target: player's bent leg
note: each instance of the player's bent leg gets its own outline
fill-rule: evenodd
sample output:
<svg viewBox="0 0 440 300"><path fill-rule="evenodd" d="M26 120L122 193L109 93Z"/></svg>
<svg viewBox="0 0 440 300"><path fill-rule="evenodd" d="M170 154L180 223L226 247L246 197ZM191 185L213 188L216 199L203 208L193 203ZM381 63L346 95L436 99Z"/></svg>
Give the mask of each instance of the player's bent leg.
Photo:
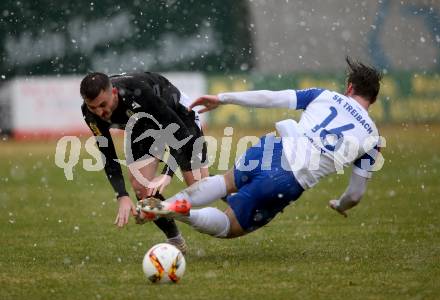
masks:
<svg viewBox="0 0 440 300"><path fill-rule="evenodd" d="M159 162L159 160L155 158L151 158L142 160L131 163L128 167L128 175L131 185L135 192L138 199L146 197L148 183L154 178Z"/></svg>
<svg viewBox="0 0 440 300"><path fill-rule="evenodd" d="M138 200L145 198L147 195L146 183L153 179L158 166L158 159L149 159L151 160L137 161L130 165L128 174L129 174L130 183L135 191ZM187 248L185 241L180 233L176 223L173 219L160 217L161 218L155 218L155 216L142 212L142 214L138 214L137 223L142 225L147 220L153 220L154 224L164 233L167 238L167 242L171 243L184 253L186 252ZM163 196L157 193L155 197L160 200L166 200Z"/></svg>

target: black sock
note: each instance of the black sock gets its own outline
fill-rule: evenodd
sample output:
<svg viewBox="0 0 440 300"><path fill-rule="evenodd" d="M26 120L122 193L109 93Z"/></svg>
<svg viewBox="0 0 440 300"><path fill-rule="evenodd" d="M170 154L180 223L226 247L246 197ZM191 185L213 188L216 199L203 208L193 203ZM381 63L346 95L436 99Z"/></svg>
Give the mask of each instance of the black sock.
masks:
<svg viewBox="0 0 440 300"><path fill-rule="evenodd" d="M174 219L164 218L166 217L161 217L154 221L154 222L159 229L165 234L168 239L178 236L180 233Z"/></svg>
<svg viewBox="0 0 440 300"><path fill-rule="evenodd" d="M159 192L156 192L155 196L154 194L154 198L156 198L162 201L166 200L165 199L165 197L161 194Z"/></svg>

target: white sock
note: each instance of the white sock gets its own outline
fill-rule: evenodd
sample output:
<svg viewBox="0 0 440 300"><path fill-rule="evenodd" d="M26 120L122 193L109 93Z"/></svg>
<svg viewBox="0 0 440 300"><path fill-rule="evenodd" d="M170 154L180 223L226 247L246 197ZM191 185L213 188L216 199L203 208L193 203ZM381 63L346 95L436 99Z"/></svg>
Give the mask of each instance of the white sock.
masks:
<svg viewBox="0 0 440 300"><path fill-rule="evenodd" d="M230 222L228 216L223 212L216 208L212 207L208 207L200 209L191 210L189 216L176 216L176 219L189 225L199 232L203 233L208 234L215 237L224 238L228 235L230 228Z"/></svg>
<svg viewBox="0 0 440 300"><path fill-rule="evenodd" d="M185 199L189 201L194 207L207 205L227 195L225 179L222 175L213 176L204 178L170 198L165 201L172 202L178 199Z"/></svg>

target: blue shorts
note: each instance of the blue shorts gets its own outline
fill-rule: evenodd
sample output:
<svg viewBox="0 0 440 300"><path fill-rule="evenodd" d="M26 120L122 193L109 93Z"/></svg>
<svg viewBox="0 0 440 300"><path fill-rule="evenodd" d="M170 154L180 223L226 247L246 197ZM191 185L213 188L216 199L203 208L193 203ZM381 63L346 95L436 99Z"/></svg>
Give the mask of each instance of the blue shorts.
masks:
<svg viewBox="0 0 440 300"><path fill-rule="evenodd" d="M238 192L235 194L228 196L227 200L241 226L245 231L250 232L255 230L265 225L270 221L289 204L299 198L304 190L297 181L293 174L290 170L283 154L283 148L281 140L273 135L267 135L260 138L259 143L249 148L246 152L236 163L234 167L234 172L235 182Z"/></svg>

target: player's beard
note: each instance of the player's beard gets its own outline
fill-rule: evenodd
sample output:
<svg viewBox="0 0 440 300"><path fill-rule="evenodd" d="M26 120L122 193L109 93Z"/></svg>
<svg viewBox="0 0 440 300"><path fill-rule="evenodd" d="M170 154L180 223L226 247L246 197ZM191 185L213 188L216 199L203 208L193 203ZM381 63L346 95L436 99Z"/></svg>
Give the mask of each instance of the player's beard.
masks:
<svg viewBox="0 0 440 300"><path fill-rule="evenodd" d="M113 100L109 111L105 113L106 114L102 116L102 120L103 119L106 121L110 121L113 113L116 109L118 105L119 100L116 96Z"/></svg>
<svg viewBox="0 0 440 300"><path fill-rule="evenodd" d="M107 112L101 116L102 119L106 121L110 121L112 113L113 112Z"/></svg>
<svg viewBox="0 0 440 300"><path fill-rule="evenodd" d="M105 112L105 113L101 118L104 120L109 122L111 119L111 117L113 113L116 109L118 104L118 100L116 99L114 99L109 111Z"/></svg>

